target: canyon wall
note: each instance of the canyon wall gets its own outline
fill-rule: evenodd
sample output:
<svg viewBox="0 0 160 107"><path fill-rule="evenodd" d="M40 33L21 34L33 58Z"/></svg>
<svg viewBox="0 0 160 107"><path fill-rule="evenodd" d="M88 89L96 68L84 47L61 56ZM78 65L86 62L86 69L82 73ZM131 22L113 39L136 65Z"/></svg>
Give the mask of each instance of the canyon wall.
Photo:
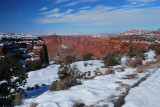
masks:
<svg viewBox="0 0 160 107"><path fill-rule="evenodd" d="M100 58L104 56L105 54L109 52L120 51L124 52L127 51L128 47L129 46L133 46L138 48L139 47L144 47L148 45L145 43L136 43L124 42L124 40L133 39L140 39L144 37L135 36L133 37L100 37L82 36L64 36L52 35L50 36L44 36L43 38L47 46L50 58L50 60L58 55L64 56L71 55L71 54L80 56L87 53L90 53L94 54L95 58Z"/></svg>

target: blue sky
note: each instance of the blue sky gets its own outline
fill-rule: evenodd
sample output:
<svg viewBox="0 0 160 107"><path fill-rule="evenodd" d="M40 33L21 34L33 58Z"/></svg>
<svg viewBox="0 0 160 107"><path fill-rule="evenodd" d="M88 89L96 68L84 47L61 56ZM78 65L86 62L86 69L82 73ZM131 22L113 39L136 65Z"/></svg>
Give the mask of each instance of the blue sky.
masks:
<svg viewBox="0 0 160 107"><path fill-rule="evenodd" d="M94 34L109 33L113 33L120 32L133 29L137 29L156 30L160 28L160 0L0 0L0 32L21 33L40 33L38 34L47 33L70 34L74 33L75 34Z"/></svg>

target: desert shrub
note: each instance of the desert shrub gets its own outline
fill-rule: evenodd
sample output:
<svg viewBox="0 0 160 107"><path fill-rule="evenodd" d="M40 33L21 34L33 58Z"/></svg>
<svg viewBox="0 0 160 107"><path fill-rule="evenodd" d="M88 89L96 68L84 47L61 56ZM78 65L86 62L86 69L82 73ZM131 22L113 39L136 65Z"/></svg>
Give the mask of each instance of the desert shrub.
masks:
<svg viewBox="0 0 160 107"><path fill-rule="evenodd" d="M92 59L94 55L92 53L88 53L83 55L82 54L82 59L84 62L84 64L85 68L88 64L87 65L87 60L92 60Z"/></svg>
<svg viewBox="0 0 160 107"><path fill-rule="evenodd" d="M26 82L27 75L26 71L23 67L22 65L17 58L5 56L4 57L0 57L0 105L3 106L7 106L5 107L12 106L13 100L15 99L15 95L18 93L24 92L23 91L23 89L19 87L21 87L24 86Z"/></svg>
<svg viewBox="0 0 160 107"><path fill-rule="evenodd" d="M135 53L136 53L136 57L138 58L145 59L146 55L144 53L148 51L147 48L138 48Z"/></svg>
<svg viewBox="0 0 160 107"><path fill-rule="evenodd" d="M107 66L113 66L120 63L120 59L119 54L115 53L107 53L107 55L102 59L104 64Z"/></svg>
<svg viewBox="0 0 160 107"><path fill-rule="evenodd" d="M126 74L125 77L121 78L124 79L137 79L138 78L138 74Z"/></svg>
<svg viewBox="0 0 160 107"><path fill-rule="evenodd" d="M119 83L120 86L125 88L129 87L129 85L121 82L122 83Z"/></svg>
<svg viewBox="0 0 160 107"><path fill-rule="evenodd" d="M80 72L77 68L76 66L72 66L65 64L61 64L59 68L58 74L59 76L59 80L55 81L53 81L51 87L50 85L49 90L54 91L69 89L71 87L76 85L80 85L82 84L80 80L78 79Z"/></svg>
<svg viewBox="0 0 160 107"><path fill-rule="evenodd" d="M138 67L136 71L138 73L143 73L148 71L146 67Z"/></svg>
<svg viewBox="0 0 160 107"><path fill-rule="evenodd" d="M109 69L105 71L105 74L108 74L106 75L111 74L115 74L115 73L114 69Z"/></svg>
<svg viewBox="0 0 160 107"><path fill-rule="evenodd" d="M82 58L84 61L88 60L92 60L92 57L95 56L91 53L86 53L88 54L84 54L82 57Z"/></svg>
<svg viewBox="0 0 160 107"><path fill-rule="evenodd" d="M148 51L148 49L146 48L140 48L128 47L128 51L127 54L126 52L127 56L131 57L142 58L140 59L145 59L146 55L144 53Z"/></svg>
<svg viewBox="0 0 160 107"><path fill-rule="evenodd" d="M41 64L40 60L35 60L28 62L26 65L26 67L28 70L29 71L37 70L42 68L42 64Z"/></svg>
<svg viewBox="0 0 160 107"><path fill-rule="evenodd" d="M82 84L80 80L77 79L72 76L70 76L66 77L66 78L55 81L52 83L48 90L53 91L64 90L68 89L73 86L77 85L81 85Z"/></svg>
<svg viewBox="0 0 160 107"><path fill-rule="evenodd" d="M150 50L154 50L156 54L156 55L160 55L160 44L155 44L148 46L149 51Z"/></svg>
<svg viewBox="0 0 160 107"><path fill-rule="evenodd" d="M125 54L130 57L134 57L135 55L135 50L137 50L133 47L129 46L128 48L128 52Z"/></svg>
<svg viewBox="0 0 160 107"><path fill-rule="evenodd" d="M74 103L72 107L84 107L86 105L82 102L77 101L75 102Z"/></svg>
<svg viewBox="0 0 160 107"><path fill-rule="evenodd" d="M128 66L134 68L138 67L136 66L141 66L142 64L142 59L136 58L138 59L133 59L128 62Z"/></svg>
<svg viewBox="0 0 160 107"><path fill-rule="evenodd" d="M58 72L59 79L62 79L66 77L72 75L70 76L77 77L78 76L80 72L77 67L76 65L71 66L71 65L63 63L61 64L60 65Z"/></svg>
<svg viewBox="0 0 160 107"><path fill-rule="evenodd" d="M75 60L76 62L76 57L74 56L67 56L64 58L64 62L67 64L70 64L74 62Z"/></svg>

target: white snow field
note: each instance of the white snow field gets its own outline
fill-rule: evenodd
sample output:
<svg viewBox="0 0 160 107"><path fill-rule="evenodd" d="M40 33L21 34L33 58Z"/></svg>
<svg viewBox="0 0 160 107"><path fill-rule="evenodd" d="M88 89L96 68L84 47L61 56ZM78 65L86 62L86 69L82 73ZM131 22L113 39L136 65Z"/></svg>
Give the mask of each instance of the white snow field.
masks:
<svg viewBox="0 0 160 107"><path fill-rule="evenodd" d="M101 106L108 105L108 107L112 107L114 106L113 101L114 100L120 95L124 92L126 91L127 86L130 86L137 82L140 78L144 77L148 72L144 73L138 73L138 78L130 79L126 79L122 78L125 77L127 73L128 74L135 74L136 68L127 68L129 67L124 68L124 71L119 71L119 67L120 68L124 66L120 65L112 67L115 69L115 74L113 74L97 76L93 79L82 80L82 85L80 85L74 86L67 90L53 91L49 91L47 90L48 86L54 81L58 79L58 77L57 73L59 65L51 65L46 68L40 70L34 71L29 72L28 74L29 78L27 79L27 83L25 86L25 88L29 86L31 87L37 84L41 85L44 84L48 85L47 87L40 87L40 89L36 89L32 91L26 92L29 96L24 99L24 103L21 105L15 107L28 107L32 103L36 103L38 107L72 107L73 103L77 101L82 102L87 106ZM160 69L158 69L158 71L137 87L132 89L129 93L126 98L126 103L123 107L151 107L153 104L153 107L160 107L159 103L160 101L159 93L158 89L160 88ZM76 62L72 64L76 64L78 69L82 72L93 71L97 69L97 68L103 73L109 68L102 68L100 67L105 65L99 60L91 60L87 61L88 65L86 68L83 61ZM152 52L148 52L148 58L146 59L153 59L154 53ZM125 64L126 57L124 55L123 58L123 64ZM93 75L93 73L90 74Z"/></svg>
<svg viewBox="0 0 160 107"><path fill-rule="evenodd" d="M118 91L117 92L116 88L121 86L116 82L122 82L126 84L131 85L137 82L140 79L121 79L127 74L131 74L137 69L127 68L124 72L120 72L116 71L115 74L111 74L102 76L98 76L93 79L87 80L83 80L83 84L71 87L69 90L53 91L47 91L40 95L35 97L34 94L37 93L35 89L31 92L28 93L33 94L33 98L31 94L27 99L24 100L24 104L19 107L25 107L29 106L32 102L38 103L37 107L71 107L75 101L80 101L85 103L85 105L97 105L101 106L105 104L107 104L112 107L114 105L111 101L113 96L119 95L126 90L123 88ZM57 76L58 65L50 65L50 66L44 69L39 70L30 72L29 73L28 84L27 82L26 86L33 86L36 84L51 84L52 81L56 80ZM84 61L76 62L77 66L81 71L85 72L89 70L91 71L96 69L98 68L103 71L107 70L105 69L107 68L99 68L103 65L100 61L96 60L88 61L88 63L93 64L86 67L84 67ZM144 76L140 74L139 77L140 77Z"/></svg>
<svg viewBox="0 0 160 107"><path fill-rule="evenodd" d="M125 99L125 101L126 101L124 106L122 107L160 107L160 67L158 70L145 81L140 84L139 86L132 89L131 89L129 93Z"/></svg>

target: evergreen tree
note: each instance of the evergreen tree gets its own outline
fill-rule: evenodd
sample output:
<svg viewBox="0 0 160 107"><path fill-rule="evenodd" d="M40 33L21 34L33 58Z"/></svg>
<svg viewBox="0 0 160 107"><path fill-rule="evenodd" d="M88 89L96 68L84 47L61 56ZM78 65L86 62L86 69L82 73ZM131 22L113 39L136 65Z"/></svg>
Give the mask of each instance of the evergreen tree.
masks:
<svg viewBox="0 0 160 107"><path fill-rule="evenodd" d="M21 88L19 88L25 85L27 76L26 72L22 65L19 61L19 60L13 57L6 56L2 56L1 58L0 56L0 105L6 107L8 107L12 106L13 100L15 99L15 95L18 93L20 93L24 90Z"/></svg>

